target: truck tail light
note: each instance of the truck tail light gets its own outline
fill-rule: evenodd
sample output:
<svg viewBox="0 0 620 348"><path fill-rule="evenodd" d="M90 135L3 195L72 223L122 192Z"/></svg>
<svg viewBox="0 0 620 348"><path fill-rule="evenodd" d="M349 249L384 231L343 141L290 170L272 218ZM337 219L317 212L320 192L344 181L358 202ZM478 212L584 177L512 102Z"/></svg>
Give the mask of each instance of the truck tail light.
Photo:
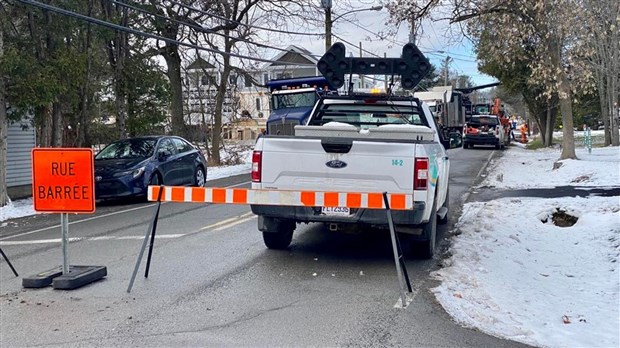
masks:
<svg viewBox="0 0 620 348"><path fill-rule="evenodd" d="M261 182L262 166L262 151L254 151L252 157L252 172L251 174L253 183L254 182Z"/></svg>
<svg viewBox="0 0 620 348"><path fill-rule="evenodd" d="M415 158L414 177L414 190L426 190L428 185L428 158Z"/></svg>

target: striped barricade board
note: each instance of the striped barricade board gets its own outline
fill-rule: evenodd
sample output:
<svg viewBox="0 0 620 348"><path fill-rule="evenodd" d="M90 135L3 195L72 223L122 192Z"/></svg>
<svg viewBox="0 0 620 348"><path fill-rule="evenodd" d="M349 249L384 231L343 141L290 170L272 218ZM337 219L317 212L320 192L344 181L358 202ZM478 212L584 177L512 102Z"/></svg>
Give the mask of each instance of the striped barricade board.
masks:
<svg viewBox="0 0 620 348"><path fill-rule="evenodd" d="M260 190L241 188L217 188L170 186L148 186L148 201L157 201L162 187L161 202L168 202L207 203L225 204L298 206L309 207L340 207L374 209L386 209L382 193L376 192L337 192L315 191L271 190ZM413 210L413 195L401 193L387 193L391 210Z"/></svg>

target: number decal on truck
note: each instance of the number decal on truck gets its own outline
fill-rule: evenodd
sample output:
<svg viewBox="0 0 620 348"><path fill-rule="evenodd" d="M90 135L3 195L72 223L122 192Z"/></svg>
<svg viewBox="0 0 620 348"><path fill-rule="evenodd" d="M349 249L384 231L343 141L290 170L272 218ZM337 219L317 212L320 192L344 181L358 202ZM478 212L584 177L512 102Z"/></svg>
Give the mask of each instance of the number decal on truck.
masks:
<svg viewBox="0 0 620 348"><path fill-rule="evenodd" d="M392 162L392 166L403 166L404 162L405 161L401 160L393 159Z"/></svg>

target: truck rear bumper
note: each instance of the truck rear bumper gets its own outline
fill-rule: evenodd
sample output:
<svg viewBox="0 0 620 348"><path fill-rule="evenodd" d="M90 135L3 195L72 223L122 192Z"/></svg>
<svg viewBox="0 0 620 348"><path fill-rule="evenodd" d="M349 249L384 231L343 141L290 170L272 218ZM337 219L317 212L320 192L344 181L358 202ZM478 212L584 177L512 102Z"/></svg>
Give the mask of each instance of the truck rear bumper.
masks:
<svg viewBox="0 0 620 348"><path fill-rule="evenodd" d="M386 210L366 209L351 209L352 214L348 216L325 215L321 214L321 207L315 207L311 208L305 207L285 206L251 205L251 209L254 214L258 215L286 220L293 220L297 222L316 222L339 223L346 223L388 226ZM417 225L426 222L421 220L426 206L425 202L414 202L414 206L413 210L392 210L393 223L397 225Z"/></svg>
<svg viewBox="0 0 620 348"><path fill-rule="evenodd" d="M486 136L482 137L474 136L465 136L463 140L463 142L476 145L498 145L499 143L499 138L495 137Z"/></svg>

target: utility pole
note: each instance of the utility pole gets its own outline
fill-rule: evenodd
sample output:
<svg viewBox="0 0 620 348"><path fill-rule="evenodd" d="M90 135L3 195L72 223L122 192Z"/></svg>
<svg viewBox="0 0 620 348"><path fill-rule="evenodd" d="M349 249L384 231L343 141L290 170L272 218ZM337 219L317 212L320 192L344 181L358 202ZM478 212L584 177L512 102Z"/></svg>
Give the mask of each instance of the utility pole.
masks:
<svg viewBox="0 0 620 348"><path fill-rule="evenodd" d="M361 82L361 88L365 88L364 79L364 75L362 74L360 74ZM362 58L362 42L359 42L359 57Z"/></svg>
<svg viewBox="0 0 620 348"><path fill-rule="evenodd" d="M325 12L325 52L327 52L331 46L332 32L332 14L331 10L332 6L332 0L321 0L322 6L324 8Z"/></svg>
<svg viewBox="0 0 620 348"><path fill-rule="evenodd" d="M448 86L449 80L449 63L451 59L450 55L449 57L448 55L445 60L445 76L444 85L447 86Z"/></svg>
<svg viewBox="0 0 620 348"><path fill-rule="evenodd" d="M410 28L409 39L409 43L411 43L415 44L416 38L416 32L415 23L415 19L411 18L410 21Z"/></svg>

